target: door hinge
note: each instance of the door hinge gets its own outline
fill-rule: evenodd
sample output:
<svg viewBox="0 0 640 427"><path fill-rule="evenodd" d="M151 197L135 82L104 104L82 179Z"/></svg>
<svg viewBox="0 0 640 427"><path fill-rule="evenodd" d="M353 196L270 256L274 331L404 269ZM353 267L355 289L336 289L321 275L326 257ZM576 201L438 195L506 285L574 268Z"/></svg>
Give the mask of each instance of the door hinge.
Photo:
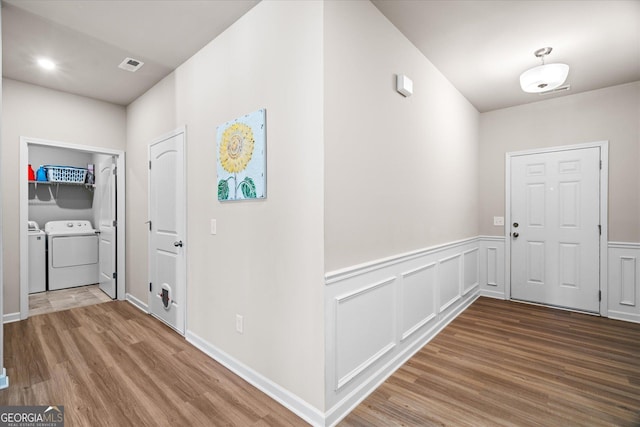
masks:
<svg viewBox="0 0 640 427"><path fill-rule="evenodd" d="M117 220L113 220L112 225L113 227L117 227L118 225L118 224Z"/></svg>
<svg viewBox="0 0 640 427"><path fill-rule="evenodd" d="M152 292L152 282L149 282L149 292Z"/></svg>
<svg viewBox="0 0 640 427"><path fill-rule="evenodd" d="M149 231L153 230L152 229L152 221L150 220L148 221L147 222L149 227Z"/></svg>
<svg viewBox="0 0 640 427"><path fill-rule="evenodd" d="M117 272L113 272L112 277L113 279L117 279Z"/></svg>
<svg viewBox="0 0 640 427"><path fill-rule="evenodd" d="M117 167L114 167L113 170L113 175L117 175Z"/></svg>
<svg viewBox="0 0 640 427"><path fill-rule="evenodd" d="M599 298L599 301L601 301L602 297L601 299L602 293L600 289L599 291L599 296L598 294Z"/></svg>
<svg viewBox="0 0 640 427"><path fill-rule="evenodd" d="M599 235L602 235L602 231L600 223L598 226L599 231Z"/></svg>
<svg viewBox="0 0 640 427"><path fill-rule="evenodd" d="M151 166L152 162L150 160L149 162L149 170L151 170Z"/></svg>
<svg viewBox="0 0 640 427"><path fill-rule="evenodd" d="M602 170L602 160L600 160L599 163L599 169Z"/></svg>

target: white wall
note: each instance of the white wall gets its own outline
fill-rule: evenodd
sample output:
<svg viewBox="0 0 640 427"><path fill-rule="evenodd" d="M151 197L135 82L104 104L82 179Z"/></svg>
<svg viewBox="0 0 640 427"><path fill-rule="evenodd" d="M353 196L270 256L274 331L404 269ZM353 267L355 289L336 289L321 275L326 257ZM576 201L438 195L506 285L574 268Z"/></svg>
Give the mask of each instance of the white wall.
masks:
<svg viewBox="0 0 640 427"><path fill-rule="evenodd" d="M126 113L124 107L75 95L65 93L9 79L3 79L2 139L1 177L2 193L4 211L3 224L4 228L3 243L11 251L4 251L3 258L5 268L3 273L4 283L3 305L5 314L9 314L19 312L19 257L20 251L18 223L19 223L19 179L26 179L27 170L18 171L20 137L24 136L90 146L124 150L126 133Z"/></svg>
<svg viewBox="0 0 640 427"><path fill-rule="evenodd" d="M608 229L610 241L640 242L640 132L640 82L606 88L480 114L480 151L479 156L480 172L479 176L480 190L480 234L491 235L503 235L503 227L493 227L493 216L503 216L505 192L505 153L534 148L557 146L609 140L609 193Z"/></svg>
<svg viewBox="0 0 640 427"><path fill-rule="evenodd" d="M450 83L370 2L356 1L330 2L325 4L325 250L326 270L330 271L381 258L478 235L477 157L479 113ZM413 80L414 94L407 99L395 91L395 74L405 74Z"/></svg>
<svg viewBox="0 0 640 427"><path fill-rule="evenodd" d="M147 147L152 140L179 126L186 125L188 229L187 337L197 337L318 409L324 410L323 254L323 115L322 2L269 2L260 3L174 72L127 108L128 238L128 293L142 301L148 301L147 252ZM215 126L260 108L267 108L267 200L223 203L217 202ZM235 332L235 314L244 315L244 334ZM217 235L209 234L211 218L217 219Z"/></svg>
<svg viewBox="0 0 640 427"><path fill-rule="evenodd" d="M461 311L476 298L480 290L480 252L477 239L477 169L479 113L450 83L369 1L330 1L325 3L324 33L325 79L325 272L326 400L328 425L335 423ZM395 91L395 74L405 74L413 80L414 94L407 99Z"/></svg>

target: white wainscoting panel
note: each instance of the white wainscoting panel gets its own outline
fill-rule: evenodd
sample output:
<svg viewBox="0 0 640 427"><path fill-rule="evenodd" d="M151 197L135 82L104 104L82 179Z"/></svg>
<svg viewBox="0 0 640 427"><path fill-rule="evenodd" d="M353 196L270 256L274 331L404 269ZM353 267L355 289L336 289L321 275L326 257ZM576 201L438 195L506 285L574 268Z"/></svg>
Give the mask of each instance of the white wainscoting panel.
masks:
<svg viewBox="0 0 640 427"><path fill-rule="evenodd" d="M463 280L462 297L479 287L479 248L477 247L463 253Z"/></svg>
<svg viewBox="0 0 640 427"><path fill-rule="evenodd" d="M341 388L395 347L395 292L393 285L396 277L391 277L374 284L335 298L335 325L341 326L335 330L337 351L335 355L336 381L337 389Z"/></svg>
<svg viewBox="0 0 640 427"><path fill-rule="evenodd" d="M505 288L505 252L505 242L504 237L492 236L479 236L480 288L480 295L490 297L502 299L507 299Z"/></svg>
<svg viewBox="0 0 640 427"><path fill-rule="evenodd" d="M393 257L329 273L325 275L326 403L325 425L334 426L380 384L478 297L480 290L482 256L477 237Z"/></svg>
<svg viewBox="0 0 640 427"><path fill-rule="evenodd" d="M640 243L631 243L609 242L608 249L608 317L612 318L640 323Z"/></svg>
<svg viewBox="0 0 640 427"><path fill-rule="evenodd" d="M400 296L401 306L400 312L401 316L401 340L404 341L430 322L434 321L437 315L436 300L437 287L436 268L437 264L434 262L406 272L401 274Z"/></svg>
<svg viewBox="0 0 640 427"><path fill-rule="evenodd" d="M452 256L445 258L439 260L438 276L440 295L440 303L438 312L441 313L447 310L452 305L461 299L461 282L460 278L461 266L461 254L457 254Z"/></svg>

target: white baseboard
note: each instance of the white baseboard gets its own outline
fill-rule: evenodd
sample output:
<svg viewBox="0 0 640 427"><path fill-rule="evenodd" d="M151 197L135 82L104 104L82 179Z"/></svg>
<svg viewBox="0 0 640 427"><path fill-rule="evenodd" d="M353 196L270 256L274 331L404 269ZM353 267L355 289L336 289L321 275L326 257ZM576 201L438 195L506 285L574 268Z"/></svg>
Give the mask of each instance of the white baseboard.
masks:
<svg viewBox="0 0 640 427"><path fill-rule="evenodd" d="M149 314L148 305L132 295L128 293L126 293L126 301L127 301L142 311Z"/></svg>
<svg viewBox="0 0 640 427"><path fill-rule="evenodd" d="M608 318L616 320L618 320L636 323L640 323L640 315L636 314L621 312L620 312L609 310L608 313Z"/></svg>
<svg viewBox="0 0 640 427"><path fill-rule="evenodd" d="M479 292L479 296L481 296L491 298L504 300L506 299L504 293L505 292L497 291L493 291L485 289L481 289Z"/></svg>
<svg viewBox="0 0 640 427"><path fill-rule="evenodd" d="M20 317L20 313L18 312L14 312L16 313L8 313L3 315L3 324L15 322L21 320Z"/></svg>
<svg viewBox="0 0 640 427"><path fill-rule="evenodd" d="M264 393L290 410L304 420L313 426L324 427L324 414L319 410L284 388L239 361L197 335L191 331L187 331L185 335L186 340L213 359L217 361L243 379L257 388Z"/></svg>

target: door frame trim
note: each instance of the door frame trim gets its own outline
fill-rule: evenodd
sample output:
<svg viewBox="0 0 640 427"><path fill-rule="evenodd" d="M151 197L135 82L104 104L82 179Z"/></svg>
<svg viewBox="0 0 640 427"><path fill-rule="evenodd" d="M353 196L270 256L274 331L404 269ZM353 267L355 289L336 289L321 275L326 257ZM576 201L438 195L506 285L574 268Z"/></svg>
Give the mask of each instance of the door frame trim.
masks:
<svg viewBox="0 0 640 427"><path fill-rule="evenodd" d="M103 154L117 157L116 164L118 169L117 192L117 207L118 225L116 233L117 243L117 267L118 275L116 291L118 300L124 300L126 291L126 243L125 239L126 221L126 173L125 152L121 150L75 144L65 142L20 136L20 171L26 171L28 164L28 151L30 145L37 145L89 152L93 154ZM24 320L29 316L28 291L28 229L27 225L28 215L28 181L21 176L19 182L19 204L20 264L19 268L20 272L20 319Z"/></svg>
<svg viewBox="0 0 640 427"><path fill-rule="evenodd" d="M607 260L608 234L608 170L609 166L608 162L609 140L588 143L541 148L505 153L505 222L504 227L505 249L505 296L506 300L511 300L511 251L510 225L511 221L511 161L512 157L533 154L541 154L590 148L599 148L602 165L600 172L600 216L601 232L599 244L600 264L600 285L601 297L599 314L606 318L608 314L608 264Z"/></svg>
<svg viewBox="0 0 640 427"><path fill-rule="evenodd" d="M184 229L184 238L186 242L183 247L183 252L184 264L180 275L184 284L184 301L182 302L183 312L183 319L184 331L174 330L184 336L187 330L187 312L188 308L187 297L188 288L187 277L188 237L188 231L187 208L188 201L187 164L187 130L185 125L164 134L152 140L147 147L147 161L151 161L151 146L178 135L183 134L183 166L184 198L185 202L183 207ZM150 201L151 187L151 174L150 169L147 169L147 219L150 220L151 216L151 205ZM151 252L151 233L148 233L147 244L147 281L150 282L151 278L151 264L150 260ZM147 310L154 318L152 311L152 294L148 292L147 301Z"/></svg>

